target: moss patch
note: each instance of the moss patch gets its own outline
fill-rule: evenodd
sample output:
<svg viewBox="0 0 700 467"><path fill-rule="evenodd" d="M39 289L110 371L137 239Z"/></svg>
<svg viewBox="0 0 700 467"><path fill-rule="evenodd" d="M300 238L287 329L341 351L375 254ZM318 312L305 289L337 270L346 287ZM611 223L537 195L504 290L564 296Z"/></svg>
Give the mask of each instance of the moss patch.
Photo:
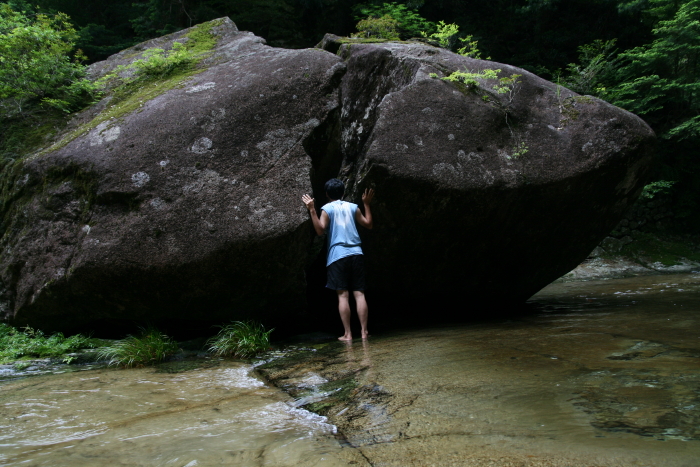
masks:
<svg viewBox="0 0 700 467"><path fill-rule="evenodd" d="M588 96L575 96L574 98L575 102L585 104L592 104L594 101L592 97Z"/></svg>
<svg viewBox="0 0 700 467"><path fill-rule="evenodd" d="M358 384L353 375L352 376L328 382L318 387L322 391L333 393L333 399L338 400L344 400L348 398L352 392L358 385Z"/></svg>
<svg viewBox="0 0 700 467"><path fill-rule="evenodd" d="M171 75L161 79L137 79L126 82L114 89L109 96L111 98L110 103L106 108L89 122L82 125L49 147L40 152L36 156L52 152L60 149L75 139L87 133L101 124L112 120L116 121L142 108L145 103L163 94L168 91L181 86L191 77L204 71L200 65L202 61L210 56L219 39L211 30L222 23L220 19L195 26L190 32L182 37L182 42L186 50L193 55L194 59L190 65L175 70Z"/></svg>
<svg viewBox="0 0 700 467"><path fill-rule="evenodd" d="M623 247L620 254L627 256L646 266L655 263L660 263L666 267L681 264L683 260L687 260L700 262L700 245L688 239L672 238L661 238L652 234L646 233L637 235L633 242Z"/></svg>
<svg viewBox="0 0 700 467"><path fill-rule="evenodd" d="M317 387L312 390L296 391L289 391L293 396L298 399L316 394L326 394L323 399L308 403L303 405L305 409L320 415L326 415L329 410L335 406L342 403L346 403L351 396L355 393L358 386L355 375L330 381Z"/></svg>
<svg viewBox="0 0 700 467"><path fill-rule="evenodd" d="M0 135L0 160L13 159L18 159L38 149L46 143L59 131L64 128L69 118L65 113L55 110L44 112L38 118L30 118L15 120L6 120L2 122L3 131Z"/></svg>

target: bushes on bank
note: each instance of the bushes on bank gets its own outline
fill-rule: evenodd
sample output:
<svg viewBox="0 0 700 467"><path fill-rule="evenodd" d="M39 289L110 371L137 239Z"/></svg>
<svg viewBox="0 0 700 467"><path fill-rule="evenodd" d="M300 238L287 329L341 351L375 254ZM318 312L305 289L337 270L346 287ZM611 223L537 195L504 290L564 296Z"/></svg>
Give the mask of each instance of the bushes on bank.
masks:
<svg viewBox="0 0 700 467"><path fill-rule="evenodd" d="M46 109L55 108L67 113L81 108L91 102L98 88L86 78L86 67L81 63L86 59L80 50L74 52L74 47L78 34L71 24L67 15L60 13L51 16L42 14L27 16L20 12L14 11L7 3L0 5L0 120L13 117L24 118Z"/></svg>

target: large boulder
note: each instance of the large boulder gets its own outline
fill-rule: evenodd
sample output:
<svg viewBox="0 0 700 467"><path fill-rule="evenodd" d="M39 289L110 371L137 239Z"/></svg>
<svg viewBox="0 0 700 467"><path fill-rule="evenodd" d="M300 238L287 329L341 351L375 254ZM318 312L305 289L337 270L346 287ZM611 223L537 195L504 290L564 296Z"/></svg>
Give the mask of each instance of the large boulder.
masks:
<svg viewBox="0 0 700 467"><path fill-rule="evenodd" d="M67 329L100 319L127 319L156 321L163 318L223 320L255 315L263 320L269 311L291 317L304 309L306 290L305 269L310 257L308 215L299 198L310 189L313 149L306 149L316 133L323 133L329 116L338 112L338 89L345 67L339 57L318 49L288 50L269 47L251 33L239 32L229 19L216 21L209 32L217 41L200 72L178 83L157 83L168 90L148 96L136 109L116 118L103 118L112 106L108 98L78 117L79 121L56 144L15 165L5 177L4 235L0 263L4 320L51 329ZM139 59L147 48L171 49L175 41L187 43L188 30L131 48L91 68L95 79Z"/></svg>
<svg viewBox="0 0 700 467"><path fill-rule="evenodd" d="M351 198L357 201L364 187L377 187L376 228L364 236L369 280L373 294L393 300L404 299L415 306L400 307L402 314L411 309L426 312L414 305L423 299L441 314L463 314L473 302L522 302L546 285L577 266L610 231L641 192L652 160L655 136L649 126L633 114L590 96L581 96L526 71L508 65L469 58L420 43L364 43L327 35L319 45L340 55L349 67L342 84L341 150L343 159L342 175L349 181ZM457 71L472 74L467 80L453 82L441 79Z"/></svg>
<svg viewBox="0 0 700 467"><path fill-rule="evenodd" d="M157 83L162 88L139 90L142 100L114 104L108 97L81 114L55 144L5 169L2 180L3 230L0 270L1 318L19 324L66 330L102 319L150 320L169 319L219 321L252 317L277 325L306 309L307 278L322 275L321 242L315 239L300 195L311 191L321 205L324 181L336 175L348 182L347 198L357 202L364 187L376 187L375 230L363 231L371 295L377 299L401 297L411 300L461 298L521 301L580 262L615 225L628 205L640 194L652 155L654 134L639 118L594 98L582 97L517 68L460 56L422 43L365 43L327 36L318 49L290 50L272 48L250 33L239 32L230 20L218 20L208 26L216 44L198 72L180 81ZM134 47L92 67L93 77L130 72L124 68L150 48L169 49L196 36L187 30ZM488 69L500 69L499 77L519 76L509 82L483 77L463 84L441 80L458 69L475 73ZM465 311L465 306L439 308L441 313ZM383 313L401 315L406 309L394 306Z"/></svg>

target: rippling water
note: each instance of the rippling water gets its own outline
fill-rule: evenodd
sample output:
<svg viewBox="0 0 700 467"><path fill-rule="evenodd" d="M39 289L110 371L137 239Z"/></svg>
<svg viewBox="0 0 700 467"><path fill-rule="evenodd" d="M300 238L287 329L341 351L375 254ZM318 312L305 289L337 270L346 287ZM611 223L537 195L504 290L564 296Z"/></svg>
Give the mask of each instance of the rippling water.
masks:
<svg viewBox="0 0 700 467"><path fill-rule="evenodd" d="M21 379L0 384L0 465L14 465L332 466L339 465L409 466L609 466L700 467L700 275L685 275L553 284L531 299L531 314L522 318L404 331L372 337L368 342L313 344L303 353L263 365L259 370L287 393L265 382L249 364L213 360L202 367L174 374L155 369L114 370L104 369ZM490 309L469 310L487 317Z"/></svg>
<svg viewBox="0 0 700 467"><path fill-rule="evenodd" d="M0 390L0 465L87 465L172 465L176 466L215 465L325 466L344 465L334 453L341 449L333 436L335 429L325 418L291 406L289 397L250 374L251 366L223 361L218 366L176 374L158 373L153 369L99 370L30 378L3 384Z"/></svg>

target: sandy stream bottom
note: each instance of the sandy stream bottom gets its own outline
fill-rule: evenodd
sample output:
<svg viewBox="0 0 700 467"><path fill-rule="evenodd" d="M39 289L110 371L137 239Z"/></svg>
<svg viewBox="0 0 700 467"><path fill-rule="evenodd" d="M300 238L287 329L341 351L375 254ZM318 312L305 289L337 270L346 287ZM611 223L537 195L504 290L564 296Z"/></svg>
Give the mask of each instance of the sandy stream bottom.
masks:
<svg viewBox="0 0 700 467"><path fill-rule="evenodd" d="M207 365L176 374L156 369L96 370L28 378L0 383L0 465L53 466L83 465L184 466L232 465L241 466L553 466L562 467L619 466L700 467L700 275L642 277L605 281L553 284L533 298L537 313L518 319L405 331L372 337L368 342L313 344L292 359L283 357L258 368L261 373L285 393L259 377L250 365L227 361L210 361ZM303 409L313 407L328 418Z"/></svg>

